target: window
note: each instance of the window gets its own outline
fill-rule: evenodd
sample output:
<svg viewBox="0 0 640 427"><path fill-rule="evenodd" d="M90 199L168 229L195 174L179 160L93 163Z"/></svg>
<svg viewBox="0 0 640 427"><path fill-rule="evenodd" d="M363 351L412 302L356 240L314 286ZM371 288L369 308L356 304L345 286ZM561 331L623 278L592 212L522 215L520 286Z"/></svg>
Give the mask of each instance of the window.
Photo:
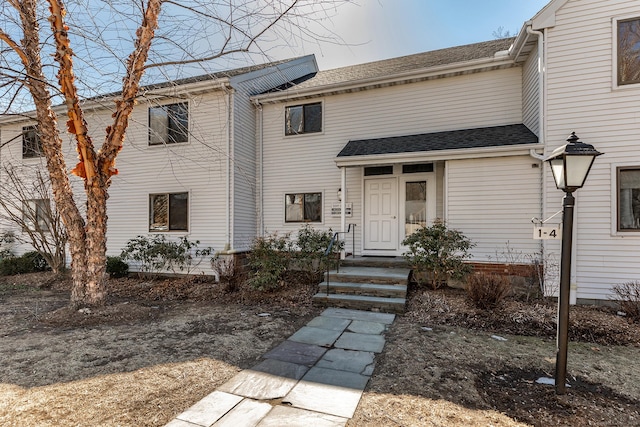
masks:
<svg viewBox="0 0 640 427"><path fill-rule="evenodd" d="M52 215L49 199L32 199L23 201L23 206L22 213L24 230L35 231L49 231L49 221Z"/></svg>
<svg viewBox="0 0 640 427"><path fill-rule="evenodd" d="M421 164L407 164L402 166L402 170L403 174L418 173L424 173L433 172L434 168L433 163L425 163Z"/></svg>
<svg viewBox="0 0 640 427"><path fill-rule="evenodd" d="M313 103L304 105L290 106L286 107L285 114L285 135L292 135L316 132L321 132L322 128L322 103Z"/></svg>
<svg viewBox="0 0 640 427"><path fill-rule="evenodd" d="M41 141L36 126L27 126L22 128L22 154L23 158L34 158L43 156Z"/></svg>
<svg viewBox="0 0 640 427"><path fill-rule="evenodd" d="M178 103L149 108L149 145L155 145L179 143L188 141L188 107L187 103Z"/></svg>
<svg viewBox="0 0 640 427"><path fill-rule="evenodd" d="M375 176L393 174L393 166L391 165L389 166L381 166L365 167L364 170L364 176Z"/></svg>
<svg viewBox="0 0 640 427"><path fill-rule="evenodd" d="M188 193L181 193L155 194L150 195L149 231L188 231Z"/></svg>
<svg viewBox="0 0 640 427"><path fill-rule="evenodd" d="M640 18L624 20L617 21L617 71L618 85L622 85L640 83Z"/></svg>
<svg viewBox="0 0 640 427"><path fill-rule="evenodd" d="M618 193L617 197L618 227L618 231L640 231L640 167L634 168L617 168L617 179Z"/></svg>
<svg viewBox="0 0 640 427"><path fill-rule="evenodd" d="M321 222L322 218L321 212L322 210L322 193L297 193L293 194L285 194L285 222Z"/></svg>
<svg viewBox="0 0 640 427"><path fill-rule="evenodd" d="M419 229L426 226L427 217L426 212L426 193L427 195L426 181L417 181L413 182L405 182L405 237L407 237Z"/></svg>

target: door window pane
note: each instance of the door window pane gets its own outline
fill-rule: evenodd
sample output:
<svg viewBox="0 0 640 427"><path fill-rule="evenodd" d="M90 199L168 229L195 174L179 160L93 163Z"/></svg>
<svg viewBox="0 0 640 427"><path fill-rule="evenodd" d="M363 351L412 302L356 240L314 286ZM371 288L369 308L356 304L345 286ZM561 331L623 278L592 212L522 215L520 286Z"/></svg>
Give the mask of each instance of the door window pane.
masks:
<svg viewBox="0 0 640 427"><path fill-rule="evenodd" d="M426 214L426 181L416 181L414 182L406 182L405 187L405 236L408 236L414 233L419 228L426 226L427 217Z"/></svg>
<svg viewBox="0 0 640 427"><path fill-rule="evenodd" d="M635 231L640 230L640 169L618 169L618 230L625 231Z"/></svg>

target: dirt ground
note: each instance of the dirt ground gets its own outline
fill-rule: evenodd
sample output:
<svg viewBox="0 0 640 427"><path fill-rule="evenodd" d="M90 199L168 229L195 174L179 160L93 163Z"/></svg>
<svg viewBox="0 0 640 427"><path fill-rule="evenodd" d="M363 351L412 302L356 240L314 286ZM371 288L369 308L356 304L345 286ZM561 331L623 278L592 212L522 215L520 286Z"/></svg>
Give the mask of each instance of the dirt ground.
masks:
<svg viewBox="0 0 640 427"><path fill-rule="evenodd" d="M312 287L292 286L277 293L261 293L244 290L228 292L217 284L196 278L148 281L136 279L110 280L110 303L104 308L80 312L68 309L68 283L45 273L0 279L0 426L161 426L239 372L256 364L262 354L280 343L321 311L310 306ZM397 318L387 334L387 343L350 426L518 426L522 425L609 426L640 426L640 327L609 309L572 307L571 315L567 394L556 397L554 387L535 383L538 378L555 376L555 304L540 301L529 303L510 301L500 309L483 313L470 308L460 290L447 289L439 291L412 290L406 315Z"/></svg>

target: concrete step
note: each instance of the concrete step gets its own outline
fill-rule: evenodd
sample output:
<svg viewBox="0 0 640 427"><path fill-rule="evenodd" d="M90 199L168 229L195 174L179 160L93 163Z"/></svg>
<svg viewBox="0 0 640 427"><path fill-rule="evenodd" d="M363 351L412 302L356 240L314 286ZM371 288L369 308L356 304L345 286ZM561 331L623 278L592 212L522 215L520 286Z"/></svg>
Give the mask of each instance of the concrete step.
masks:
<svg viewBox="0 0 640 427"><path fill-rule="evenodd" d="M345 267L340 267L339 271L333 270L329 272L329 282L368 283L376 284L407 285L410 271L410 269L406 268L365 267L343 266Z"/></svg>
<svg viewBox="0 0 640 427"><path fill-rule="evenodd" d="M329 294L343 294L385 297L406 298L407 289L407 285L391 285L383 284L361 283L337 282L329 282L328 291ZM319 286L320 293L327 293L327 282L323 282Z"/></svg>
<svg viewBox="0 0 640 427"><path fill-rule="evenodd" d="M396 268L411 268L404 257L386 257L370 256L368 257L358 256L356 257L347 257L340 261L341 265L347 266L366 267Z"/></svg>
<svg viewBox="0 0 640 427"><path fill-rule="evenodd" d="M330 294L328 296L323 292L319 292L312 298L313 305L320 306L325 306L346 308L381 312L402 314L405 310L406 298L394 298L356 295Z"/></svg>

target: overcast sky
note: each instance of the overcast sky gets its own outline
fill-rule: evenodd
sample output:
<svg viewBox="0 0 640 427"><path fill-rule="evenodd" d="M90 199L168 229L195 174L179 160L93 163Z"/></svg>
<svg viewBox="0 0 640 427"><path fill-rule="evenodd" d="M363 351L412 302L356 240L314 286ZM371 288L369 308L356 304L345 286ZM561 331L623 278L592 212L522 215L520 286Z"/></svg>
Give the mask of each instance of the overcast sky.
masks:
<svg viewBox="0 0 640 427"><path fill-rule="evenodd" d="M493 33L501 27L513 35L518 33L525 21L530 19L547 4L549 0L356 0L354 4L342 6L332 20L327 25L335 34L343 39L346 45L318 44L309 43L293 48L285 48L281 51L269 51L270 55L281 58L314 53L321 69L328 69L454 46L494 39Z"/></svg>

